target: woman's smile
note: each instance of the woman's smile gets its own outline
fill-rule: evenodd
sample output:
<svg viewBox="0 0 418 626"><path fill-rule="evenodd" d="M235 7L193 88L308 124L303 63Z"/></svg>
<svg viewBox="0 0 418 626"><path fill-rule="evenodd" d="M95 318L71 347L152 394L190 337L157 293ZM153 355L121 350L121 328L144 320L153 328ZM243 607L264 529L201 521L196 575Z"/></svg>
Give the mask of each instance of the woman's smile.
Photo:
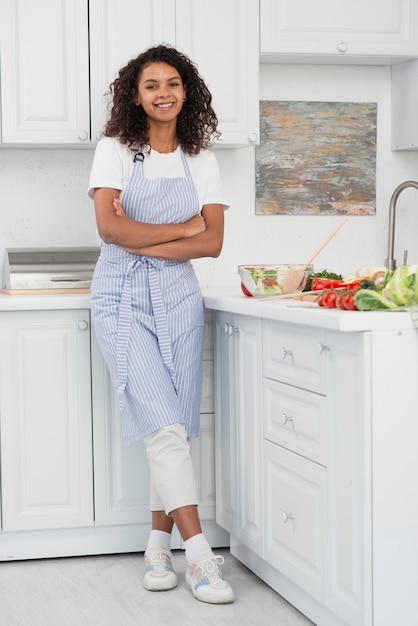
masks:
<svg viewBox="0 0 418 626"><path fill-rule="evenodd" d="M181 78L178 72L175 68L164 62L156 62L145 67L138 81L138 90L137 103L142 105L143 109L150 119L154 119L159 121L175 119L181 110L185 99L186 91Z"/></svg>

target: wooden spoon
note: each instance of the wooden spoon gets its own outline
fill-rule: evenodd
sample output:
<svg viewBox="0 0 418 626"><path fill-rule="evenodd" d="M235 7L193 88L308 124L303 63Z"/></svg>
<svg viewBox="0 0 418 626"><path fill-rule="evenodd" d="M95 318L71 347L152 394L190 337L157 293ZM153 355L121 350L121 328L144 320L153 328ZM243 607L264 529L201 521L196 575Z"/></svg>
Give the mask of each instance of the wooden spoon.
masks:
<svg viewBox="0 0 418 626"><path fill-rule="evenodd" d="M295 270L291 270L285 278L283 282L282 294L274 296L270 296L265 298L259 298L260 301L270 300L280 298L286 295L289 297L294 294L304 279L306 267L310 265L313 261L347 221L348 217L346 216L341 220L309 258L306 262L302 269Z"/></svg>

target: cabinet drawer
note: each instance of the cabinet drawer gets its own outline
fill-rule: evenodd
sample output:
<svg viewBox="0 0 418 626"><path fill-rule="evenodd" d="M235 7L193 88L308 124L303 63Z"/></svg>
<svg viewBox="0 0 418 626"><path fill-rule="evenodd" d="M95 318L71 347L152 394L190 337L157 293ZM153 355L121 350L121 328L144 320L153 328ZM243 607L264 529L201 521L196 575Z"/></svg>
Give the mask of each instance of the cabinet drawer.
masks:
<svg viewBox="0 0 418 626"><path fill-rule="evenodd" d="M263 384L265 438L286 448L326 466L326 435L325 398L321 395L306 391L268 379L264 379Z"/></svg>
<svg viewBox="0 0 418 626"><path fill-rule="evenodd" d="M321 466L266 440L264 444L265 474L265 500L266 504L265 523L265 559L275 568L319 600L324 600L325 592L326 503L326 470Z"/></svg>
<svg viewBox="0 0 418 626"><path fill-rule="evenodd" d="M328 352L325 342L325 334L323 330L290 324L284 324L265 320L263 336L263 373L266 377L319 393L325 394L325 370L326 356Z"/></svg>

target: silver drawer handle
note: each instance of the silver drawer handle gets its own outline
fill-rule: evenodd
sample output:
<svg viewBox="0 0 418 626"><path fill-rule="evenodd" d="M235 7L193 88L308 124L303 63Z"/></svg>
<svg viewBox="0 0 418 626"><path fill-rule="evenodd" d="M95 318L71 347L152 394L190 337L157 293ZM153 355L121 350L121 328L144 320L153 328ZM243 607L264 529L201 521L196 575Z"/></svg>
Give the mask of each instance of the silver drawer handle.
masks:
<svg viewBox="0 0 418 626"><path fill-rule="evenodd" d="M323 343L324 342L319 342L318 345L318 351L320 355L321 355L326 352L330 350L329 346Z"/></svg>
<svg viewBox="0 0 418 626"><path fill-rule="evenodd" d="M292 424L293 426L293 416L285 414L283 411L282 416L282 424L285 426L288 422Z"/></svg>
<svg viewBox="0 0 418 626"><path fill-rule="evenodd" d="M287 349L284 347L282 347L281 354L281 358L284 360L287 356L292 357L292 351Z"/></svg>
<svg viewBox="0 0 418 626"><path fill-rule="evenodd" d="M290 520L294 520L294 516L292 513L288 513L285 509L282 514L282 519L284 524L285 524Z"/></svg>
<svg viewBox="0 0 418 626"><path fill-rule="evenodd" d="M224 326L224 333L229 335L233 335L233 334L238 332L238 328L235 327L230 324L225 323Z"/></svg>

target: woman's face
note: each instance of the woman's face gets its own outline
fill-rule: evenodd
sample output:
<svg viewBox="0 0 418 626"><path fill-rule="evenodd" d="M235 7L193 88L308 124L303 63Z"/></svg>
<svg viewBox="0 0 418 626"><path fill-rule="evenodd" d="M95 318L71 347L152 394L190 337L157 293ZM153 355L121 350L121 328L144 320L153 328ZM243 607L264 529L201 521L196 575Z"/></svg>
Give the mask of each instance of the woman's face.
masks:
<svg viewBox="0 0 418 626"><path fill-rule="evenodd" d="M168 122L176 119L182 108L186 95L186 91L181 78L178 72L175 68L164 62L155 62L145 67L139 77L138 84L137 104L141 104L148 118L160 122Z"/></svg>

